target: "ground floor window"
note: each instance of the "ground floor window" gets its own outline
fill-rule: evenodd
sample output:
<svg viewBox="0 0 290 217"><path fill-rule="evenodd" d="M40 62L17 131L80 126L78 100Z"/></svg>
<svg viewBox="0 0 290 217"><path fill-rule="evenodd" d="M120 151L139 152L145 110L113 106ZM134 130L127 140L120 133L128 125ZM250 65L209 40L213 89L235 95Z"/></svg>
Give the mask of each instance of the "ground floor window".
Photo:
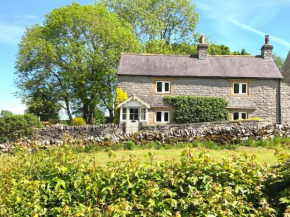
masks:
<svg viewBox="0 0 290 217"><path fill-rule="evenodd" d="M147 108L129 108L123 107L125 108L121 108L121 119L122 121L126 121L127 119L127 115L129 118L129 120L137 120L146 121L147 117Z"/></svg>
<svg viewBox="0 0 290 217"><path fill-rule="evenodd" d="M248 117L248 116L247 112L234 112L233 115L233 120L243 119L247 119Z"/></svg>
<svg viewBox="0 0 290 217"><path fill-rule="evenodd" d="M157 112L156 113L156 122L163 123L169 123L169 112L167 111L159 111Z"/></svg>
<svg viewBox="0 0 290 217"><path fill-rule="evenodd" d="M131 120L139 120L139 109L137 108L130 108L130 117L129 115L130 119Z"/></svg>

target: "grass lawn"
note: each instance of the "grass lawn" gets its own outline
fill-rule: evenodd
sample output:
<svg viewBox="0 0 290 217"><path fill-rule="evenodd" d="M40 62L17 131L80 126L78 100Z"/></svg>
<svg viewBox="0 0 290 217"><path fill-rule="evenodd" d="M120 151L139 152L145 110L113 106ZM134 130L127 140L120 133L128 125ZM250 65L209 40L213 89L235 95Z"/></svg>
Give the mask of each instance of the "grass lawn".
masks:
<svg viewBox="0 0 290 217"><path fill-rule="evenodd" d="M278 162L274 154L276 150L259 147L252 148L244 147L240 147L235 150L226 150L228 149L220 150L194 148L193 156L198 156L201 152L206 151L213 159L220 160L230 154L237 154L239 155L245 153L245 152L249 154L256 155L259 161L263 163L268 162L266 163L273 164ZM163 161L167 159L173 159L178 160L181 158L181 154L184 149L155 150L150 149L144 150L120 150L113 152L116 153L115 160L128 159L130 155L134 155L143 162L149 162L149 158L144 156L150 152L154 153L154 159L159 161ZM90 153L78 153L80 159L85 159L96 163L100 165L104 166L111 160L108 156L108 152L94 152ZM278 150L282 153L290 154L290 149L285 149L281 148Z"/></svg>

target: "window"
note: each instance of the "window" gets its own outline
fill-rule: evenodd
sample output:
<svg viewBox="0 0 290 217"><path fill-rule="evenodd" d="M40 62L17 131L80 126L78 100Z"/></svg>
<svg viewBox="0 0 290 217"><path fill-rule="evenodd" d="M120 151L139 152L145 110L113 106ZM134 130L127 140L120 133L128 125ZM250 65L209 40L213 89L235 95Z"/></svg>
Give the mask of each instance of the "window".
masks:
<svg viewBox="0 0 290 217"><path fill-rule="evenodd" d="M248 94L248 84L246 83L233 83L233 93L236 94Z"/></svg>
<svg viewBox="0 0 290 217"><path fill-rule="evenodd" d="M139 118L139 109L137 108L130 108L130 120L138 120Z"/></svg>
<svg viewBox="0 0 290 217"><path fill-rule="evenodd" d="M170 82L158 81L156 83L156 92L159 93L170 93Z"/></svg>
<svg viewBox="0 0 290 217"><path fill-rule="evenodd" d="M141 115L140 120L146 120L146 108L142 108L140 109L141 111Z"/></svg>
<svg viewBox="0 0 290 217"><path fill-rule="evenodd" d="M167 111L159 111L157 112L156 113L156 122L163 123L169 123L169 112Z"/></svg>
<svg viewBox="0 0 290 217"><path fill-rule="evenodd" d="M247 119L247 115L248 117L247 112L234 112L233 115L233 120L243 119Z"/></svg>
<svg viewBox="0 0 290 217"><path fill-rule="evenodd" d="M122 108L122 120L126 120L127 118L127 108Z"/></svg>

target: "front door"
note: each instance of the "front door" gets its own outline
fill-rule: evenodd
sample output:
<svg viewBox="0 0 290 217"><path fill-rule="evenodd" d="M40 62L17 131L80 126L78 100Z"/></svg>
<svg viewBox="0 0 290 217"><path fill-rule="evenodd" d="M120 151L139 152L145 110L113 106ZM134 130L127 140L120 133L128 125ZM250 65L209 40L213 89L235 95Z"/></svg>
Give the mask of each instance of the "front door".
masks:
<svg viewBox="0 0 290 217"><path fill-rule="evenodd" d="M131 133L135 133L139 131L139 108L129 108L129 119L126 124L126 132L127 134Z"/></svg>

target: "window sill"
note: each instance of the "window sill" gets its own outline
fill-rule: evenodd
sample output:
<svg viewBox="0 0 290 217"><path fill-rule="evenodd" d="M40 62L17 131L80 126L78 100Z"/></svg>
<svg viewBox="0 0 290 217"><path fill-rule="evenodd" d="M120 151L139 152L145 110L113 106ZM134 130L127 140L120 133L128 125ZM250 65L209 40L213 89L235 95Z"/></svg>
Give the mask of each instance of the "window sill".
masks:
<svg viewBox="0 0 290 217"><path fill-rule="evenodd" d="M228 94L228 97L238 97L247 98L251 98L254 96L250 94L251 95L245 94Z"/></svg>

